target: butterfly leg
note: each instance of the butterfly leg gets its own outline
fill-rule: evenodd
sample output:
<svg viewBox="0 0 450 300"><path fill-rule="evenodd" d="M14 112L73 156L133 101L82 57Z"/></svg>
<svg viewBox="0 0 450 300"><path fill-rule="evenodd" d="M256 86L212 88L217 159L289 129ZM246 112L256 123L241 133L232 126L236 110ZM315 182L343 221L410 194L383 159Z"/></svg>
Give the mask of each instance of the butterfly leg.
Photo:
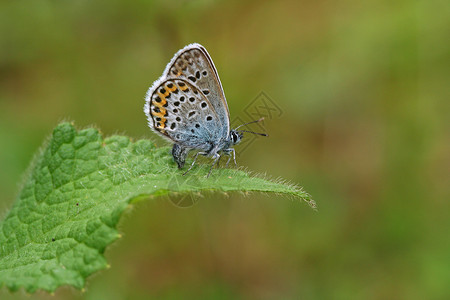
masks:
<svg viewBox="0 0 450 300"><path fill-rule="evenodd" d="M220 156L217 162L217 166L219 167L221 158L223 156Z"/></svg>
<svg viewBox="0 0 450 300"><path fill-rule="evenodd" d="M206 177L208 178L210 175L214 166L217 164L220 159L221 156L217 153L215 155L214 153L213 159L214 159L213 163L210 168L208 175Z"/></svg>
<svg viewBox="0 0 450 300"><path fill-rule="evenodd" d="M226 149L227 156L228 154L229 156L228 161L227 161L226 166L227 168L231 159L232 156L236 167L237 165L235 155L235 150L232 148L228 148L230 149Z"/></svg>
<svg viewBox="0 0 450 300"><path fill-rule="evenodd" d="M231 154L229 153L233 151L224 151L224 155L225 153L228 157L228 161L227 159L226 165L225 167L227 168L231 159ZM222 155L221 155L218 160L217 163L217 167L219 167L221 158L222 158Z"/></svg>
<svg viewBox="0 0 450 300"><path fill-rule="evenodd" d="M183 172L183 176L185 175L191 170L195 163L198 156L198 155L202 154L200 155L206 155L209 153L203 152L197 152L197 154L196 154L192 163L188 170L184 173Z"/></svg>

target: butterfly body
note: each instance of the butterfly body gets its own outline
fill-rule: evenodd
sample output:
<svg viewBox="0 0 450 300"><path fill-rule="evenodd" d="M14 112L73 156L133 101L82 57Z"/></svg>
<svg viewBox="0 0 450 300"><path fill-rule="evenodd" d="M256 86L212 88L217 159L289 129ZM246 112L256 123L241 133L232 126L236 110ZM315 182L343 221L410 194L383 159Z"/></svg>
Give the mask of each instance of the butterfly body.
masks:
<svg viewBox="0 0 450 300"><path fill-rule="evenodd" d="M223 154L231 155L235 158L233 146L241 140L243 134L235 130L230 130L230 124L229 111L221 83L215 67L208 53L204 47L198 44L190 44L177 52L167 66L160 78L154 82L146 93L144 111L147 117L149 126L152 130L174 144L172 154L180 169L184 166L186 156L190 150L198 150L193 163L188 171L192 168L198 155L203 155L213 157L214 161L212 168Z"/></svg>

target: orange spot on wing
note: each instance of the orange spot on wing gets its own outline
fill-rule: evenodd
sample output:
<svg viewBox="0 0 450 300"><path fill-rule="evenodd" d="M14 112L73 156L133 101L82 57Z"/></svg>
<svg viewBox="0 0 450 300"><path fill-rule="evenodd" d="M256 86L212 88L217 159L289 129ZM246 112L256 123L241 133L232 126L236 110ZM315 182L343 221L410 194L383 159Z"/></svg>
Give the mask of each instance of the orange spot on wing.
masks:
<svg viewBox="0 0 450 300"><path fill-rule="evenodd" d="M169 88L167 85L166 87L169 92L169 94L174 91L178 89L177 88L176 85L173 85L172 88Z"/></svg>
<svg viewBox="0 0 450 300"><path fill-rule="evenodd" d="M160 99L163 99L169 95L170 93L167 89L166 92L163 94L159 92L156 93L162 98Z"/></svg>
<svg viewBox="0 0 450 300"><path fill-rule="evenodd" d="M161 126L157 126L157 128L162 129L166 127L166 120L163 116L161 119L161 121L159 121L160 125Z"/></svg>
<svg viewBox="0 0 450 300"><path fill-rule="evenodd" d="M163 94L159 92L157 92L157 93L161 100L161 102L152 101L152 103L156 106L160 107L160 108L167 103L167 100L164 98L170 93L166 91L166 92L167 93Z"/></svg>
<svg viewBox="0 0 450 300"><path fill-rule="evenodd" d="M153 116L163 118L165 116L166 112L163 108L160 109L161 111L157 113L157 112L152 111L152 114Z"/></svg>

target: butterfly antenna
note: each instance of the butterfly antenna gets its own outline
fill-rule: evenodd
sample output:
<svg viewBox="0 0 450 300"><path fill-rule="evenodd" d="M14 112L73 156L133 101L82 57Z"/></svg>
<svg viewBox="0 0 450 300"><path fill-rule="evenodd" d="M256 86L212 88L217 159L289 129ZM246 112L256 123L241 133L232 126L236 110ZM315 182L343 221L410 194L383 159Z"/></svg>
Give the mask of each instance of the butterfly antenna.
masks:
<svg viewBox="0 0 450 300"><path fill-rule="evenodd" d="M257 120L253 121L240 125L234 129L236 130L241 127L247 125L254 123L260 122L264 120L264 117L261 118Z"/></svg>
<svg viewBox="0 0 450 300"><path fill-rule="evenodd" d="M264 117L261 118L257 120L246 123L239 126L234 129L236 130L241 127L247 125L254 123L256 123L260 122L264 120ZM259 135L264 136L268 136L267 134L263 133L259 133L251 131L243 130L237 130L240 132L245 132Z"/></svg>
<svg viewBox="0 0 450 300"><path fill-rule="evenodd" d="M268 134L262 133L253 132L253 131L240 130L237 132L245 132L259 135L263 136L268 137Z"/></svg>

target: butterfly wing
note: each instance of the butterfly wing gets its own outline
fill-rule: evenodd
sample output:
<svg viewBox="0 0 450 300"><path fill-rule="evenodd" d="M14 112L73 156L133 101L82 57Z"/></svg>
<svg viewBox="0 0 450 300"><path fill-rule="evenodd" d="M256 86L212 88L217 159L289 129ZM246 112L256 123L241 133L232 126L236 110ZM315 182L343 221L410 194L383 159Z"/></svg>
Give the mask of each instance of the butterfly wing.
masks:
<svg viewBox="0 0 450 300"><path fill-rule="evenodd" d="M161 80L156 81L148 91L146 97L146 103L144 109L150 128L164 137L186 148L193 148L205 151L209 150L223 137L221 126L221 122L214 107L206 96L195 86L188 81L181 78L176 78L164 79L164 75Z"/></svg>
<svg viewBox="0 0 450 300"><path fill-rule="evenodd" d="M217 71L210 56L204 47L197 43L191 44L178 51L167 66L162 76L184 79L194 85L204 94L211 104L220 120L222 133L223 137L228 137L230 129L229 112L225 96Z"/></svg>

